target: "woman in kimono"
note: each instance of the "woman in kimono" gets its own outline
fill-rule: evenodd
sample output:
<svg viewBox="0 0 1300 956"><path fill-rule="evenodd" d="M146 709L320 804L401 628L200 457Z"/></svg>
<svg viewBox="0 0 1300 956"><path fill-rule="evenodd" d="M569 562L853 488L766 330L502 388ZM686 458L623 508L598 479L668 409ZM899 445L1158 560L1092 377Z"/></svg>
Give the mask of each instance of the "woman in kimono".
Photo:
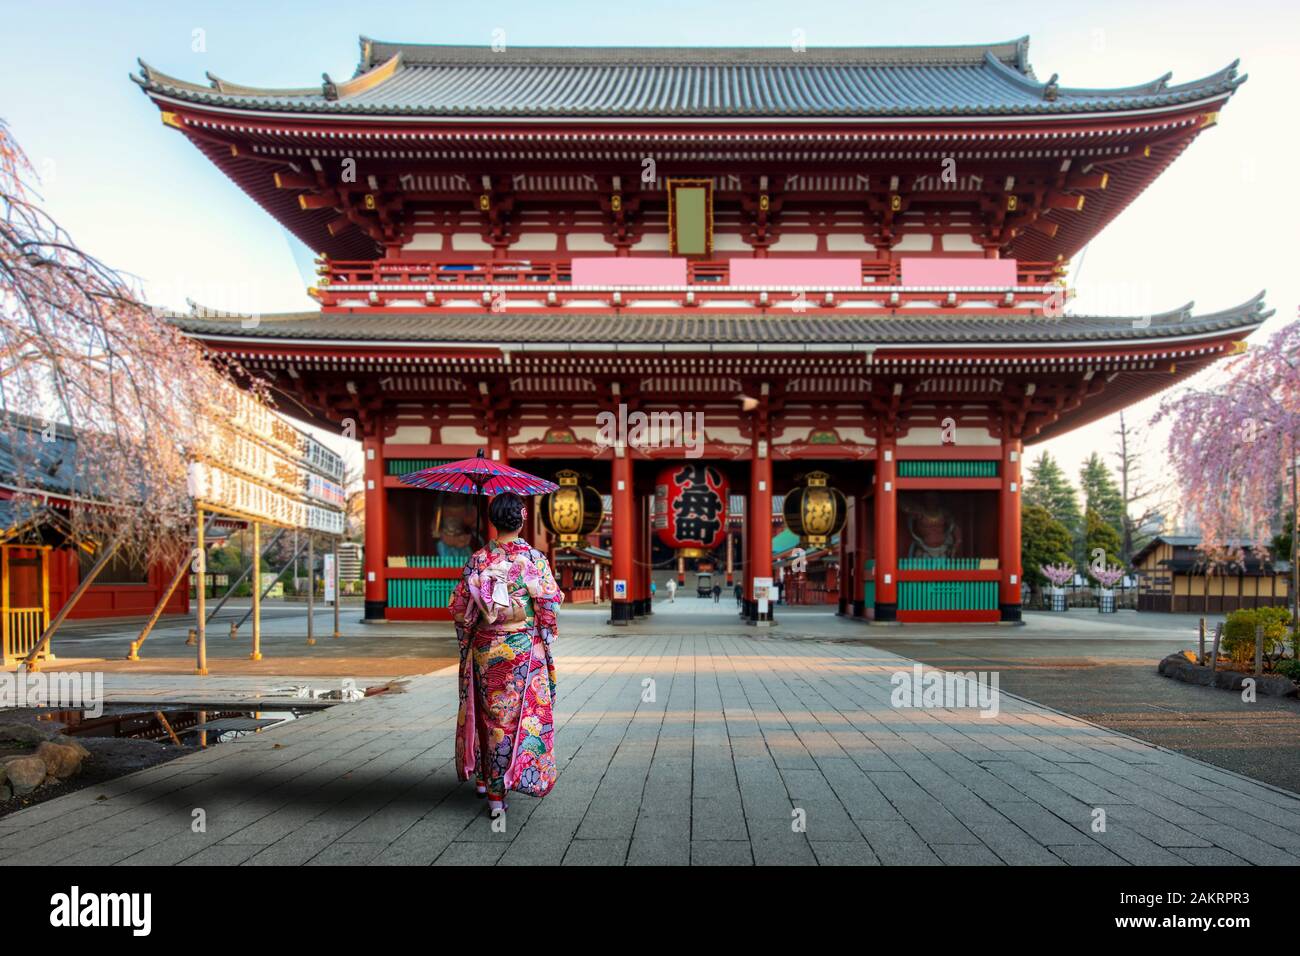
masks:
<svg viewBox="0 0 1300 956"><path fill-rule="evenodd" d="M540 797L550 791L556 777L552 711L556 675L550 646L557 635L556 613L563 599L545 556L519 536L527 512L519 496L506 492L492 498L488 514L498 536L470 557L450 602L460 650L460 699L456 743L456 766L459 780L475 779L478 796L487 796L490 813L506 809L505 793L510 789Z"/></svg>

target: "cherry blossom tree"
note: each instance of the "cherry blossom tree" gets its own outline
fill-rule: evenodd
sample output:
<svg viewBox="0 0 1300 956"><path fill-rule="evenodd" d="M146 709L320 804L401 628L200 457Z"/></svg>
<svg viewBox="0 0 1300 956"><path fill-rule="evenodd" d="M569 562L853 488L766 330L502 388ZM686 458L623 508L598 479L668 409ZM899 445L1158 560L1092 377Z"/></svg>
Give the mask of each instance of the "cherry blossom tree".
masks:
<svg viewBox="0 0 1300 956"><path fill-rule="evenodd" d="M1060 588L1070 583L1077 573L1075 567L1071 564L1063 562L1059 564L1048 564L1040 567L1041 574L1055 587Z"/></svg>
<svg viewBox="0 0 1300 956"><path fill-rule="evenodd" d="M1300 322L1294 322L1273 334L1266 344L1255 344L1228 362L1221 380L1212 388L1192 389L1165 400L1152 422L1171 419L1168 447L1170 466L1178 482L1185 505L1197 516L1202 534L1202 549L1211 562L1243 559L1239 538L1251 543L1261 553L1266 552L1276 529L1279 503L1289 498L1294 511L1297 491L1296 463L1300 452ZM1290 556L1293 568L1297 567L1294 542ZM1299 598L1300 587L1293 587L1293 598Z"/></svg>
<svg viewBox="0 0 1300 956"><path fill-rule="evenodd" d="M1089 566L1089 574L1104 589L1112 589L1123 580L1126 572L1121 566L1112 564L1108 566Z"/></svg>
<svg viewBox="0 0 1300 956"><path fill-rule="evenodd" d="M138 559L179 559L186 550L194 516L187 489L187 466L190 455L211 447L228 427L230 402L239 368L203 351L144 305L137 286L87 253L43 210L31 183L31 165L0 119L0 425L12 456L14 473L3 478L18 493L14 503L39 503L52 475L58 474L71 534L79 540L96 541Z"/></svg>

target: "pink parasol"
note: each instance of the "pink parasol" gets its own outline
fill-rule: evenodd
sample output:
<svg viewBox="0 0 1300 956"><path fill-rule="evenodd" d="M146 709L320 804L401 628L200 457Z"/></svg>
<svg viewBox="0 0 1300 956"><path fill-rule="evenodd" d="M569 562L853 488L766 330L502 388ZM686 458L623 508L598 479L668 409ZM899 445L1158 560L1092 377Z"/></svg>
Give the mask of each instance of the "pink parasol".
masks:
<svg viewBox="0 0 1300 956"><path fill-rule="evenodd" d="M481 448L476 457L434 466L399 476L401 483L424 489L490 496L505 492L512 492L521 496L547 494L558 489L557 484L511 467L503 463L488 459Z"/></svg>
<svg viewBox="0 0 1300 956"><path fill-rule="evenodd" d="M559 487L556 483L538 477L485 457L483 450L479 449L476 457L434 466L399 476L400 483L423 489L475 495L491 496L505 492L512 492L523 497L552 493ZM481 525L480 530L486 540L486 528Z"/></svg>

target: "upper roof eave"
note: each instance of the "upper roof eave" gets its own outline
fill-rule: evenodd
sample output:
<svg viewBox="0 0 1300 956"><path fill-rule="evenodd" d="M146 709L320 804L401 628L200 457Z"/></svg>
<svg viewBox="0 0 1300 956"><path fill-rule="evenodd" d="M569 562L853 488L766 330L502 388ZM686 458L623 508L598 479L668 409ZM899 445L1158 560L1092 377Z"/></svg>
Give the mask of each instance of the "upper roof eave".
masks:
<svg viewBox="0 0 1300 956"><path fill-rule="evenodd" d="M486 118L533 120L560 119L849 119L1045 117L1156 110L1230 94L1247 78L1237 75L1237 62L1198 80L1169 87L1170 73L1144 84L1112 89L1061 87L1054 75L1046 84L1037 80L1027 61L1028 37L1002 43L946 47L900 47L808 48L801 52L778 48L512 47L495 54L487 47L394 44L362 39L362 61L353 79L336 84L325 74L320 88L271 89L232 84L209 73L210 87L171 77L141 62L141 74L131 78L151 95L246 113L265 111L303 116L361 116L443 120ZM675 92L648 92L639 69L713 70L702 79L692 72L687 82L663 84ZM572 90L572 69L600 70L599 98ZM786 83L782 68L819 71ZM733 82L732 70L760 70L746 82ZM420 75L441 68L447 72L430 85ZM915 66L923 80L897 72Z"/></svg>
<svg viewBox="0 0 1300 956"><path fill-rule="evenodd" d="M810 62L946 66L977 65L989 55L1023 72L1028 71L1028 35L993 43L941 45L847 46L808 46L799 50L789 47L701 46L508 46L498 51L484 45L420 44L376 40L363 36L359 38L361 53L358 75L399 53L408 64L425 66L482 64L486 50L494 63L502 65L570 65L623 64L648 65L683 64L805 63Z"/></svg>

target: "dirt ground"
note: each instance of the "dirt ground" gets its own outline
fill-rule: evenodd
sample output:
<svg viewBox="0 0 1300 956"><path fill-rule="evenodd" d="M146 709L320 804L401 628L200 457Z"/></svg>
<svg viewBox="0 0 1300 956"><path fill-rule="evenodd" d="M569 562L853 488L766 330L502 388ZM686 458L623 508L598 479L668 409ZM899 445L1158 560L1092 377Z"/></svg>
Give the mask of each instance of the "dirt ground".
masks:
<svg viewBox="0 0 1300 956"><path fill-rule="evenodd" d="M0 802L0 818L17 811L78 790L96 786L120 776L177 758L198 749L193 746L123 738L79 736L75 739L91 752L82 762L80 772L68 780L41 786L30 793ZM35 753L37 744L22 744L0 739L0 758ZM4 721L36 722L37 715L45 711L25 708L4 711ZM53 729L63 725L41 722L43 726Z"/></svg>

